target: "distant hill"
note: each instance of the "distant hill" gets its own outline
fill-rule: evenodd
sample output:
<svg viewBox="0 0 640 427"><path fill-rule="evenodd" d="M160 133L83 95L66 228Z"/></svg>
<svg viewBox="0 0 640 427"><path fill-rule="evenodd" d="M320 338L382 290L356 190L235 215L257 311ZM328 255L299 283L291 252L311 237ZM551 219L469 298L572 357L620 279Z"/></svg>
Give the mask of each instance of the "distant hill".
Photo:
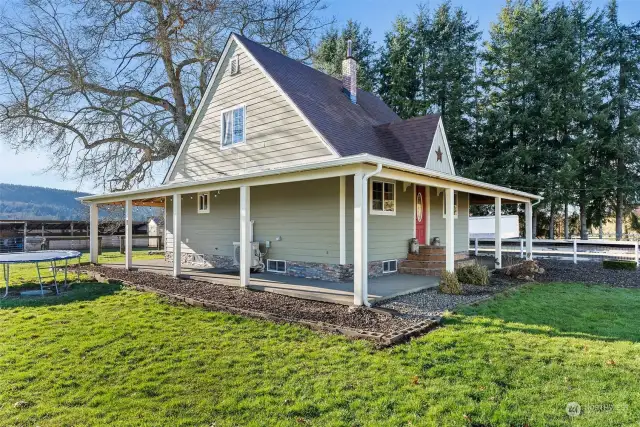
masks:
<svg viewBox="0 0 640 427"><path fill-rule="evenodd" d="M75 199L90 194L87 193L33 186L26 186L0 183L0 219L35 220L39 219L62 220L88 220L88 208ZM139 221L158 214L158 210L153 208L134 208L134 219Z"/></svg>

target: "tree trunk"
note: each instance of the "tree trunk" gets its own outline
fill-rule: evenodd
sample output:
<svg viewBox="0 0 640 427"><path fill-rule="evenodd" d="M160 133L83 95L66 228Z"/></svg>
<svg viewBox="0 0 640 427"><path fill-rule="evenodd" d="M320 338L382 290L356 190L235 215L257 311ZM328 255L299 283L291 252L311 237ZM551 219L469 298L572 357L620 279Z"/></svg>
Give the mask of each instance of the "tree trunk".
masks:
<svg viewBox="0 0 640 427"><path fill-rule="evenodd" d="M615 208L616 220L616 240L618 241L622 240L623 228L623 199L624 197L621 189L618 187L616 194L616 204Z"/></svg>
<svg viewBox="0 0 640 427"><path fill-rule="evenodd" d="M603 235L603 222L601 218L599 221L599 239L602 240L604 236Z"/></svg>
<svg viewBox="0 0 640 427"><path fill-rule="evenodd" d="M536 238L537 236L537 218L538 214L537 210L534 210L532 214L532 234L533 238Z"/></svg>
<svg viewBox="0 0 640 427"><path fill-rule="evenodd" d="M554 240L555 231L554 229L555 225L554 220L554 205L555 204L551 203L550 208L549 231L549 238L550 240Z"/></svg>
<svg viewBox="0 0 640 427"><path fill-rule="evenodd" d="M570 238L569 225L568 202L567 204L565 201L564 214L564 237L566 241Z"/></svg>
<svg viewBox="0 0 640 427"><path fill-rule="evenodd" d="M585 198L586 200L586 195L583 189L580 192L579 210L580 208L580 236L581 240L588 240L587 220L586 203Z"/></svg>

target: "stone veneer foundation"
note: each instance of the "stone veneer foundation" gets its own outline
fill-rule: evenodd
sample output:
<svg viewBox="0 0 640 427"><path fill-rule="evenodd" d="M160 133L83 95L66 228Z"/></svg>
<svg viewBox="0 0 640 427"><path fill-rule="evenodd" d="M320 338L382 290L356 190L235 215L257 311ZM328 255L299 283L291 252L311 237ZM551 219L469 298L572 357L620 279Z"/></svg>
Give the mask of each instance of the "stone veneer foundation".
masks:
<svg viewBox="0 0 640 427"><path fill-rule="evenodd" d="M289 276L330 281L339 282L349 281L353 280L353 264L349 264L341 265L337 264L291 261L286 261L286 272L281 274ZM214 268L237 268L233 263L233 258L231 257L207 254L182 253L182 264L186 265L203 266ZM384 275L397 274L395 273L383 273L383 261L373 261L368 263L368 273L369 277L379 277ZM173 262L173 252L165 251L165 260L169 262ZM404 259L397 259L399 264Z"/></svg>

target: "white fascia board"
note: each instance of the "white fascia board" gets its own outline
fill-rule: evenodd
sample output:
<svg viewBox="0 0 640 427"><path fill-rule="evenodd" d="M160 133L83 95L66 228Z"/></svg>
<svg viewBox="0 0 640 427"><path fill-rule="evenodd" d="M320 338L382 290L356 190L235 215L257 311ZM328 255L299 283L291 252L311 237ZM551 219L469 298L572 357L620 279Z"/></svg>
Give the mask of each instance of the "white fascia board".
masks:
<svg viewBox="0 0 640 427"><path fill-rule="evenodd" d="M352 174L363 164L370 164L374 166L380 164L388 170L387 174L392 174L393 170L400 171L413 175L430 178L441 181L444 186L458 187L462 191L474 193L473 189L482 190L477 194L498 195L505 197L510 195L529 200L543 200L540 196L466 178L430 170L420 167L367 154L357 155L304 164L233 176L222 177L208 180L179 182L146 189L122 191L122 192L80 197L78 200L84 203L108 203L114 201L159 197L176 193L182 194L200 191L208 191L207 185L217 189L223 184L225 188L236 188L252 180L257 182L253 185L266 185L266 183L290 182L295 181L295 177L287 177L286 174L302 173L299 180L318 179ZM407 175L401 177L396 176L390 178L411 182L411 177ZM385 169L379 175L384 178Z"/></svg>

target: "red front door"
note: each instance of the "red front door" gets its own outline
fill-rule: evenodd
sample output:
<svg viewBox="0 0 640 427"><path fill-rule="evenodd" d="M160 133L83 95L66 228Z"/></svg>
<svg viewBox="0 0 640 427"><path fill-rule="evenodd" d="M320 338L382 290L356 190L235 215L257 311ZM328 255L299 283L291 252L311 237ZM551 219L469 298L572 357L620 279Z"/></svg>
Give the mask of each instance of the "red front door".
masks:
<svg viewBox="0 0 640 427"><path fill-rule="evenodd" d="M416 237L421 245L426 245L426 223L427 219L426 204L426 190L424 186L416 185L415 216L415 221Z"/></svg>

